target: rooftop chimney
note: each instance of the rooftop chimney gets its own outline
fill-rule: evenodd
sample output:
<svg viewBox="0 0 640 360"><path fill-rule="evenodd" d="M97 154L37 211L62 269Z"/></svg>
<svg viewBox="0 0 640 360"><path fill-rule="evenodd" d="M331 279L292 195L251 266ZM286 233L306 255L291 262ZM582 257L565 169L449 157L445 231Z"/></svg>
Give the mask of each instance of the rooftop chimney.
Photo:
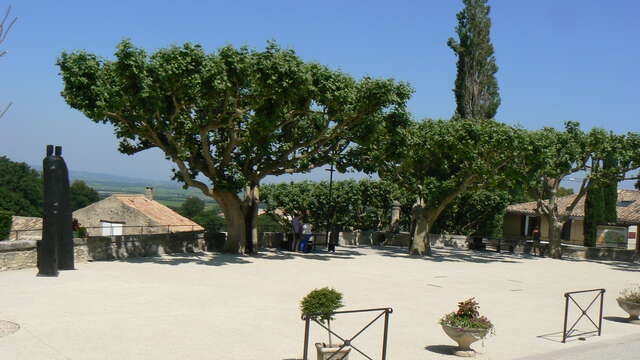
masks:
<svg viewBox="0 0 640 360"><path fill-rule="evenodd" d="M150 200L153 200L153 187L146 186L144 194L145 198L146 198Z"/></svg>

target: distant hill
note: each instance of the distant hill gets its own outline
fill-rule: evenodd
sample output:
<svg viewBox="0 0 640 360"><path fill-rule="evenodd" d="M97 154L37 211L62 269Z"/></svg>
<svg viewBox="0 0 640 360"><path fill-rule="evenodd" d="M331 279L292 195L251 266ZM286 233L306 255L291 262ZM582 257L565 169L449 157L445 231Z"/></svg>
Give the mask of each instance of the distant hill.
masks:
<svg viewBox="0 0 640 360"><path fill-rule="evenodd" d="M175 208L179 207L185 199L191 196L195 196L203 199L208 207L217 205L214 200L205 196L199 189L190 188L186 190L182 188L182 184L177 182L167 180L147 179L108 174L83 171L78 171L70 170L70 181L78 180L82 180L99 193L101 198L105 198L115 193L143 194L146 186L154 187L154 199L168 206ZM29 165L35 169L41 171L42 165Z"/></svg>

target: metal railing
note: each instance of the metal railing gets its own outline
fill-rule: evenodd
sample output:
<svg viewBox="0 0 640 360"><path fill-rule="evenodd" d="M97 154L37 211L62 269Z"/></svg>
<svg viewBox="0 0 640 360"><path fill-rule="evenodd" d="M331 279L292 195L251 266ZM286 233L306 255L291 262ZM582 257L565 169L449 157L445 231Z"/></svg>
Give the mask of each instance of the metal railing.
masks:
<svg viewBox="0 0 640 360"><path fill-rule="evenodd" d="M597 330L577 334L582 335L597 333L599 337L601 335L602 327L603 297L606 289L594 289L590 290L587 290L568 292L564 294L565 298L565 308L564 317L563 336L562 343L565 343L567 338L573 336L578 336L576 335L571 335L579 321L585 316ZM569 303L570 299L578 308L581 312L581 314L571 327L567 330ZM586 308L584 308L574 299L573 294L587 293L590 292L598 292ZM587 312L596 301L600 298L599 312L598 319L598 324L596 324Z"/></svg>
<svg viewBox="0 0 640 360"><path fill-rule="evenodd" d="M356 347L353 343L355 339L374 323L384 315L383 343L382 344L382 360L386 360L388 332L389 315L393 312L393 308L376 308L372 309L368 309L345 311L340 311L328 313L307 314L301 316L305 323L304 347L303 352L303 360L309 360L308 351L310 327L311 320L329 332L330 335L334 335L344 343L326 360L330 360L337 356L341 350L348 346L352 348L369 360L373 360L372 358ZM364 312L380 312L377 316L355 334L349 338L344 338L337 334L315 318L322 315L329 316L344 314L362 313Z"/></svg>

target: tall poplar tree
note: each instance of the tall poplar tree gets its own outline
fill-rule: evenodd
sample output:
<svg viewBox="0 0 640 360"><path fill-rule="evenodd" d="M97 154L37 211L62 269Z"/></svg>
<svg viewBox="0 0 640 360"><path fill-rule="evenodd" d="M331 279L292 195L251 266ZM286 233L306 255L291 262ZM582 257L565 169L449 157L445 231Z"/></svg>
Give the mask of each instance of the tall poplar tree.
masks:
<svg viewBox="0 0 640 360"><path fill-rule="evenodd" d="M499 89L495 75L498 70L495 60L493 46L490 39L491 20L489 16L490 8L487 4L487 0L463 0L465 8L457 14L458 24L456 28L458 39L449 38L447 44L454 52L458 58L457 65L457 74L454 91L456 100L456 115L464 119L472 118L477 119L490 119L494 118L500 103Z"/></svg>
<svg viewBox="0 0 640 360"><path fill-rule="evenodd" d="M597 230L598 225L606 222L605 218L604 187L598 183L594 183L589 188L586 194L585 201L584 233L584 246L596 246Z"/></svg>

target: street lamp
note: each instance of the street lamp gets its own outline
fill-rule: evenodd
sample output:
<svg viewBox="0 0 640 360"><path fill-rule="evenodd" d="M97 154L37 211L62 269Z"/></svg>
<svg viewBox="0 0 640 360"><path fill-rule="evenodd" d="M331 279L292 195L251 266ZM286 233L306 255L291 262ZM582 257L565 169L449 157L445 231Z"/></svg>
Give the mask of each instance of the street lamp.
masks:
<svg viewBox="0 0 640 360"><path fill-rule="evenodd" d="M329 169L324 169L330 172L329 185L329 201L327 207L329 208L327 212L326 231L325 239L327 244L328 251L335 252L335 244L330 243L329 238L329 233L333 226L333 219L332 194L332 190L333 172L337 170L334 169L334 162L332 161Z"/></svg>

